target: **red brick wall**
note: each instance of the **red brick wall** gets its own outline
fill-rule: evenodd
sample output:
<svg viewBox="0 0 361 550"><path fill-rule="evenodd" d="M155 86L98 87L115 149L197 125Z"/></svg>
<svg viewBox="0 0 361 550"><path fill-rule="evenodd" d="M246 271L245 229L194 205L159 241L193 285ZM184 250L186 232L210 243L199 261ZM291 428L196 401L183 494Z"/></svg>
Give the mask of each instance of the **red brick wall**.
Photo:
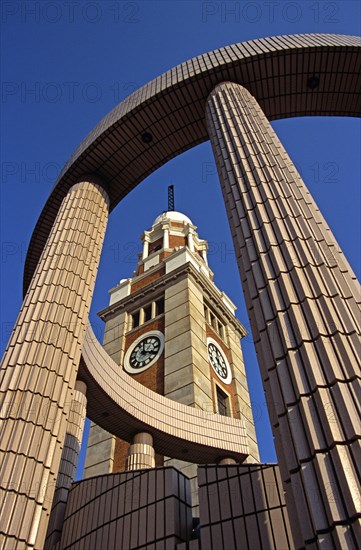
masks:
<svg viewBox="0 0 361 550"><path fill-rule="evenodd" d="M130 445L129 443L117 437L115 443L114 457L113 468L113 472L125 472L125 465L127 453Z"/></svg>
<svg viewBox="0 0 361 550"><path fill-rule="evenodd" d="M146 286L159 278L163 275L165 274L165 270L164 266L160 266L160 268L156 271L152 273L138 281L132 283L131 286L131 293L133 293L141 288L145 287Z"/></svg>
<svg viewBox="0 0 361 550"><path fill-rule="evenodd" d="M187 241L186 237L179 235L170 235L169 238L169 248L173 248L178 247L176 246L182 247L186 246L187 242Z"/></svg>

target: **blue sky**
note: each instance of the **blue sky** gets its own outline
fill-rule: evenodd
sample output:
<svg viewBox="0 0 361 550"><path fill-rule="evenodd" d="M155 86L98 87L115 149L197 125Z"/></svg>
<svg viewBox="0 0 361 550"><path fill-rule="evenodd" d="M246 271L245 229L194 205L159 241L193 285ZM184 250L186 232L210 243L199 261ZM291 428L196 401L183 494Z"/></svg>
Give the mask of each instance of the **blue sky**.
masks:
<svg viewBox="0 0 361 550"><path fill-rule="evenodd" d="M310 32L360 35L360 5L359 1L243 1L239 2L159 1L116 2L10 1L3 0L1 7L2 41L1 134L1 351L5 347L22 301L22 277L26 251L33 229L58 173L79 143L104 115L132 91L173 66L191 57L228 44L266 36ZM167 186L174 183L176 209L186 213L198 227L199 235L210 242L209 263L215 274L215 283L237 303L239 320L249 328L227 221L210 145L205 143L171 161L137 187L114 211L109 222L91 313L91 320L100 338L103 324L95 314L108 304L108 290L122 278L131 276L140 246L139 236L167 206ZM360 122L356 119L315 117L277 121L273 126L298 168L358 277L360 277ZM276 461L266 407L251 336L248 336L243 345L261 453L262 461Z"/></svg>

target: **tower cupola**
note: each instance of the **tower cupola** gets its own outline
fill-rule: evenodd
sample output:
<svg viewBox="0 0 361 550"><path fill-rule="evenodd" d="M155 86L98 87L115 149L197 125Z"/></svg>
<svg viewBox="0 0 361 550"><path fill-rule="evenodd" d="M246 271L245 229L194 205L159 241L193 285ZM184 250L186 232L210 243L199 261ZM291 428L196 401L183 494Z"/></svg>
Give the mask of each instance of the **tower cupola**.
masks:
<svg viewBox="0 0 361 550"><path fill-rule="evenodd" d="M174 254L181 254L181 251L191 253L193 259L205 267L207 266L207 241L200 239L196 231L197 227L192 222L189 217L182 213L175 211L166 211L159 215L154 221L150 230L145 231L141 237L143 244L142 254L140 256L136 274L138 275L157 265Z"/></svg>

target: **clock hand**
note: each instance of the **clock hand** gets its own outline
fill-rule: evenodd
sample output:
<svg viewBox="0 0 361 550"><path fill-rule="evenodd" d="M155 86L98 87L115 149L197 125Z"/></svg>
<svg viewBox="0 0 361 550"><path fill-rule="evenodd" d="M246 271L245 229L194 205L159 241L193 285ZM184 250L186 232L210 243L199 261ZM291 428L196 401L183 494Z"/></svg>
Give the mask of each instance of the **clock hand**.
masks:
<svg viewBox="0 0 361 550"><path fill-rule="evenodd" d="M224 375L226 371L225 367L224 366L221 361L217 358L218 365L218 369L221 374L222 372L222 375Z"/></svg>
<svg viewBox="0 0 361 550"><path fill-rule="evenodd" d="M145 351L153 351L154 349L154 345L151 343L147 344L146 343L144 347Z"/></svg>
<svg viewBox="0 0 361 550"><path fill-rule="evenodd" d="M150 353L146 352L147 353L143 353L143 352L139 350L136 355L136 360L140 362L144 362L146 360L150 357Z"/></svg>
<svg viewBox="0 0 361 550"><path fill-rule="evenodd" d="M137 350L136 355L136 359L137 361L141 361L143 356L142 352L140 351L142 350Z"/></svg>

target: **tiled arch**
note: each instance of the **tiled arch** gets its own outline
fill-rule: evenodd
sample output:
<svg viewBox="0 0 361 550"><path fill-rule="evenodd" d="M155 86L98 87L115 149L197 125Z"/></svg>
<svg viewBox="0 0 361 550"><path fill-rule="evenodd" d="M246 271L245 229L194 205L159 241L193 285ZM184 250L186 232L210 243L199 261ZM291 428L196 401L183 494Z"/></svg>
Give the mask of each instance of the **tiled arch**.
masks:
<svg viewBox="0 0 361 550"><path fill-rule="evenodd" d="M228 80L241 84L248 89L258 102L269 120L300 116L360 116L361 72L360 39L352 36L320 34L300 34L259 39L232 45L200 55L173 68L137 90L112 110L83 140L62 171L39 218L31 240L25 266L24 288L26 292L62 200L71 186L85 174L95 173L109 184L110 208L114 208L122 198L147 176L169 160L200 143L209 140L205 123L206 99L217 83Z"/></svg>

